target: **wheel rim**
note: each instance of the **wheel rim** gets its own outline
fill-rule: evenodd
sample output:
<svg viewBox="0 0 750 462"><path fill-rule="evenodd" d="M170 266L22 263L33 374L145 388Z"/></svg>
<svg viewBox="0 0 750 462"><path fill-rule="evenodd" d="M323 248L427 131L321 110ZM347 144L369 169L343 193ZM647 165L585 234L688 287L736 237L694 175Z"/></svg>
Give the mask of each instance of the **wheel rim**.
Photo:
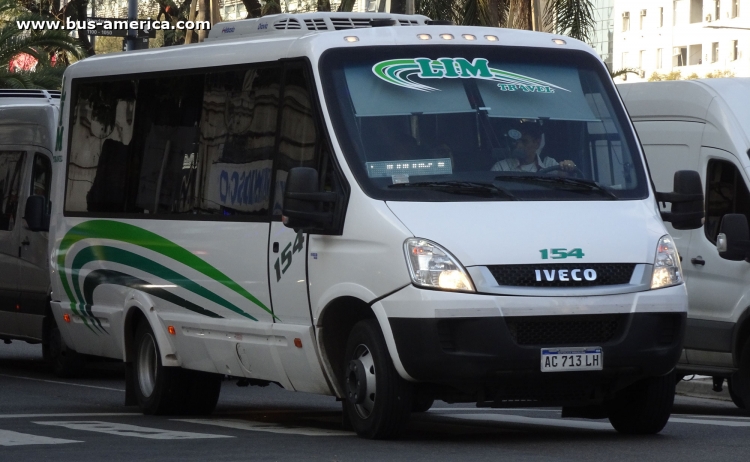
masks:
<svg viewBox="0 0 750 462"><path fill-rule="evenodd" d="M376 398L376 372L372 354L366 345L361 344L356 347L352 360L359 360L364 367L365 375L365 396L361 403L353 405L357 413L361 418L365 419L369 417L373 411Z"/></svg>
<svg viewBox="0 0 750 462"><path fill-rule="evenodd" d="M157 356L156 349L153 337L149 333L143 337L139 347L137 371L140 390L144 397L150 397L155 387L158 361Z"/></svg>

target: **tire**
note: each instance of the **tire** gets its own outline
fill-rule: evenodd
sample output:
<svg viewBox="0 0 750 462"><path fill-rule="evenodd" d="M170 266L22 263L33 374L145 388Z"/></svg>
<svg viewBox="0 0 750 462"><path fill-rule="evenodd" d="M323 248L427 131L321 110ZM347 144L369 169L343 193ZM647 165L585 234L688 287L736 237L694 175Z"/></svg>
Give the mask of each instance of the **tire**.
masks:
<svg viewBox="0 0 750 462"><path fill-rule="evenodd" d="M400 377L393 366L384 338L376 320L370 319L357 323L350 333L346 348L343 380L342 387L347 396L343 400L343 409L354 431L361 437L372 439L391 439L399 437L408 420L412 406L412 385Z"/></svg>
<svg viewBox="0 0 750 462"><path fill-rule="evenodd" d="M176 367L166 367L162 365L159 347L152 330L147 322L141 322L136 331L134 346L134 363L133 386L138 404L144 414L157 415L208 415L214 410L220 393L221 383L221 375L186 370Z"/></svg>
<svg viewBox="0 0 750 462"><path fill-rule="evenodd" d="M659 433L665 426L671 414L675 393L675 377L673 372L665 376L643 379L631 385L618 393L615 399L607 403L608 413L610 422L617 431L624 434L643 435L649 435Z"/></svg>
<svg viewBox="0 0 750 462"><path fill-rule="evenodd" d="M731 399L738 408L743 409L747 409L750 404L750 339L748 339L740 351L740 357L739 370L732 375L728 380L728 388Z"/></svg>
<svg viewBox="0 0 750 462"><path fill-rule="evenodd" d="M82 356L66 346L61 333L53 318L51 321L47 338L47 344L43 343L43 357L50 365L54 374L58 377L63 378L70 378L75 377L80 374L84 362Z"/></svg>

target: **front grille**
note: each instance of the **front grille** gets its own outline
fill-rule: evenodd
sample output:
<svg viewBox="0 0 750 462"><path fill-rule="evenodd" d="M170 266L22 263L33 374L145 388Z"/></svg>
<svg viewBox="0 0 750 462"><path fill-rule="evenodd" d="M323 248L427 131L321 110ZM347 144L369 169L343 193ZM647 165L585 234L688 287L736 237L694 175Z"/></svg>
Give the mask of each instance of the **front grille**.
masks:
<svg viewBox="0 0 750 462"><path fill-rule="evenodd" d="M537 287L585 287L624 284L629 283L636 265L632 263L594 263L584 264L580 263L566 264L533 264L511 265L491 265L487 267L500 286ZM567 281L560 279L560 270L567 270ZM579 270L575 275L580 281L573 280L572 270ZM591 279L592 273L585 273L586 270L594 270L595 278Z"/></svg>
<svg viewBox="0 0 750 462"><path fill-rule="evenodd" d="M530 317L506 317L505 319L513 341L519 345L555 346L574 345L600 346L614 339L623 330L628 314L603 314L600 315L546 316Z"/></svg>

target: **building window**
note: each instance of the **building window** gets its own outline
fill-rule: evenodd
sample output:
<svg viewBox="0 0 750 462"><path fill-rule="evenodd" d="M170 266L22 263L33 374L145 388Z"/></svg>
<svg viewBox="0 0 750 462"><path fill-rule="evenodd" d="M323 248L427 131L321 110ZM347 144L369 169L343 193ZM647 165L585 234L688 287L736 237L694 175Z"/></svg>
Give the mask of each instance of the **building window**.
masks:
<svg viewBox="0 0 750 462"><path fill-rule="evenodd" d="M622 31L625 32L630 30L630 16L629 12L624 12L622 15Z"/></svg>
<svg viewBox="0 0 750 462"><path fill-rule="evenodd" d="M663 49L659 47L656 51L656 69L662 69L662 63L663 57L662 59Z"/></svg>
<svg viewBox="0 0 750 462"><path fill-rule="evenodd" d="M719 58L719 44L718 42L714 42L713 44L712 42L712 55L711 62L713 63L718 62Z"/></svg>
<svg viewBox="0 0 750 462"><path fill-rule="evenodd" d="M719 20L721 17L721 7L720 9L721 1L719 0L715 0L714 19L715 20Z"/></svg>
<svg viewBox="0 0 750 462"><path fill-rule="evenodd" d="M665 8L661 7L659 9L659 15L658 26L659 28L663 27L664 23L664 9Z"/></svg>
<svg viewBox="0 0 750 462"><path fill-rule="evenodd" d="M673 58L672 67L678 67L685 66L687 63L688 46L682 47L673 47Z"/></svg>
<svg viewBox="0 0 750 462"><path fill-rule="evenodd" d="M702 44L689 45L689 55L688 64L692 66L694 65L698 65L702 64Z"/></svg>
<svg viewBox="0 0 750 462"><path fill-rule="evenodd" d="M732 13L731 17L734 18L739 17L740 13L739 9L740 5L739 4L739 0L732 0Z"/></svg>
<svg viewBox="0 0 750 462"><path fill-rule="evenodd" d="M703 21L703 0L690 0L690 23L697 23Z"/></svg>
<svg viewBox="0 0 750 462"><path fill-rule="evenodd" d="M641 10L640 9L639 26L639 30L643 30L646 16L647 10L645 9Z"/></svg>
<svg viewBox="0 0 750 462"><path fill-rule="evenodd" d="M730 59L733 61L738 59L739 57L738 44L738 40L733 40L732 42L731 51L731 55Z"/></svg>

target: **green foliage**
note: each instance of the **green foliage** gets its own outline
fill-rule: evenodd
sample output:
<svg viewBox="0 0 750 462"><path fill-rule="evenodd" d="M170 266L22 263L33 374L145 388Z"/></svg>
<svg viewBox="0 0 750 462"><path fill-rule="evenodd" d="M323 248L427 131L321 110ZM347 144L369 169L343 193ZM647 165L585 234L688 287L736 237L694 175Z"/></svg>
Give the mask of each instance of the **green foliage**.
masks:
<svg viewBox="0 0 750 462"><path fill-rule="evenodd" d="M594 6L590 0L548 0L544 15L544 22L547 27L551 27L556 33L566 35L579 40L586 42L590 41L595 24L594 15Z"/></svg>
<svg viewBox="0 0 750 462"><path fill-rule="evenodd" d="M650 76L648 80L650 82L659 81L663 81L682 80L681 70L676 70L666 74L662 74L655 72Z"/></svg>
<svg viewBox="0 0 750 462"><path fill-rule="evenodd" d="M612 79L623 76L627 74L639 74L640 70L635 68L624 68L614 71L610 71L610 75Z"/></svg>
<svg viewBox="0 0 750 462"><path fill-rule="evenodd" d="M733 71L729 70L718 70L716 71L708 72L705 76L705 78L723 78L734 77L735 75Z"/></svg>

